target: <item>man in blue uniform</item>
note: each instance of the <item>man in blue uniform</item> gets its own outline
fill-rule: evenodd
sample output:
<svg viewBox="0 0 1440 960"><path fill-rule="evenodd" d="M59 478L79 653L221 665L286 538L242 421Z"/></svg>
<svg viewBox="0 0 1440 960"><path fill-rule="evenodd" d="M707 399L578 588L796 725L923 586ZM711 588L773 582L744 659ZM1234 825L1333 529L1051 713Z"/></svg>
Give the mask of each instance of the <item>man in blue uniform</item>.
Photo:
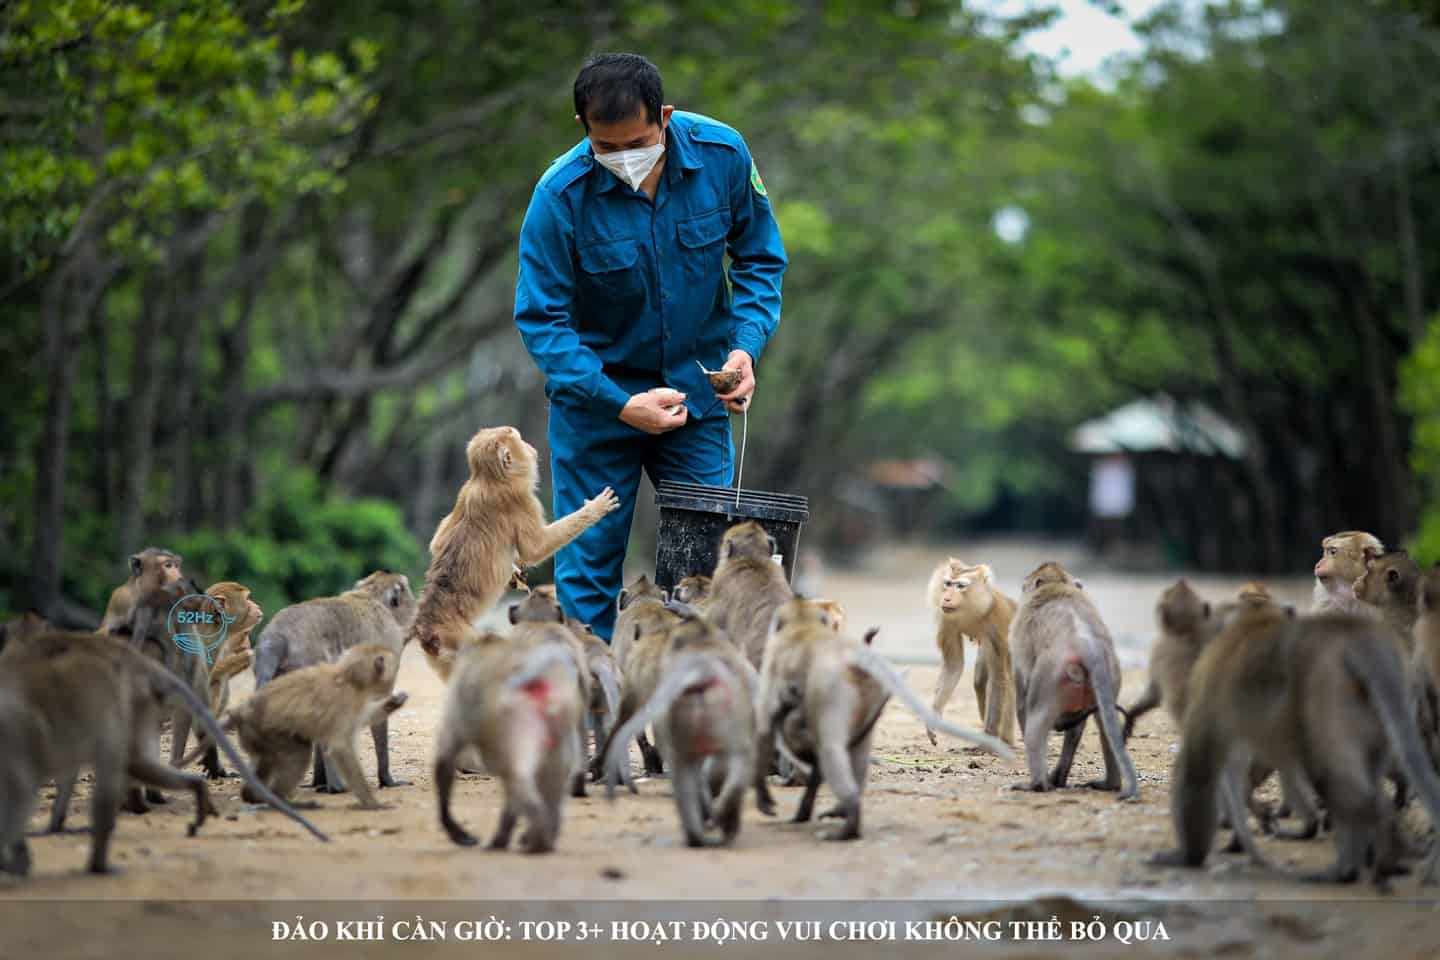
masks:
<svg viewBox="0 0 1440 960"><path fill-rule="evenodd" d="M566 515L610 485L623 504L558 553L555 566L558 596L565 611L610 639L641 469L652 477L721 486L733 484L734 456L729 411L744 411L755 390L755 366L778 324L786 257L763 182L740 134L716 120L664 106L660 72L646 59L636 55L610 54L588 60L574 82L575 111L587 137L552 163L535 188L521 231L515 320L526 348L545 375L555 517ZM696 364L743 371L740 384L730 393L715 395Z"/></svg>

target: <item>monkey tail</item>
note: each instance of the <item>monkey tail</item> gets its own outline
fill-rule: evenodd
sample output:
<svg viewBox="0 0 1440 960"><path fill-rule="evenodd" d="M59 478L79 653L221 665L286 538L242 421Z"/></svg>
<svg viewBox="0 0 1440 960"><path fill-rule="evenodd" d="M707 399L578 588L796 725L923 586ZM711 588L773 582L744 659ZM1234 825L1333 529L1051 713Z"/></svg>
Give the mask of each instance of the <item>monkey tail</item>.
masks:
<svg viewBox="0 0 1440 960"><path fill-rule="evenodd" d="M1363 683L1387 736L1394 754L1411 786L1420 796L1433 823L1440 826L1440 782L1430 765L1412 718L1401 706L1407 703L1403 671L1398 657L1384 639L1372 633L1372 643L1347 645L1343 654L1346 668ZM1440 878L1440 844L1431 854L1422 877L1422 885L1432 885Z"/></svg>
<svg viewBox="0 0 1440 960"><path fill-rule="evenodd" d="M1096 654L1088 665L1091 685L1095 692L1098 719L1114 758L1121 768L1122 784L1118 800L1134 799L1138 797L1138 778L1132 761L1126 749L1122 725L1119 714L1115 684L1109 669L1109 663L1103 655Z"/></svg>
<svg viewBox="0 0 1440 960"><path fill-rule="evenodd" d="M600 688L608 722L612 723L619 713L620 695L619 685L612 665L607 661L601 660L593 672Z"/></svg>
<svg viewBox="0 0 1440 960"><path fill-rule="evenodd" d="M620 729L613 733L601 766L605 773L607 799L613 800L616 784L623 774L622 767L628 760L628 743L650 724L659 718L687 688L712 676L718 667L718 661L712 656L691 653L676 657L669 667L662 675L650 699L625 722Z"/></svg>
<svg viewBox="0 0 1440 960"><path fill-rule="evenodd" d="M1001 740L974 729L958 725L944 719L927 707L898 675L888 661L874 652L870 646L856 646L849 651L849 662L873 677L893 695L897 697L919 718L930 728L970 742L1006 760L1012 759L1013 755L1009 747Z"/></svg>
<svg viewBox="0 0 1440 960"><path fill-rule="evenodd" d="M261 782L222 730L218 722L188 684L160 664L141 654L135 653L129 658L181 699L212 740L226 755L244 780L265 802L302 826L320 841L328 842L329 838L284 800L273 793L267 785Z"/></svg>

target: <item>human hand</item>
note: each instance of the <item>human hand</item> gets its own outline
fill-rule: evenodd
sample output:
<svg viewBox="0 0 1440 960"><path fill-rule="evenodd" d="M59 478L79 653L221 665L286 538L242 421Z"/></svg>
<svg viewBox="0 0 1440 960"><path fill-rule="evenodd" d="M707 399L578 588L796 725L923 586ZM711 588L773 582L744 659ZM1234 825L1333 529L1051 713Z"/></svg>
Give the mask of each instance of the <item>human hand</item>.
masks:
<svg viewBox="0 0 1440 960"><path fill-rule="evenodd" d="M658 435L682 427L688 421L688 411L683 402L686 398L685 394L669 388L657 388L633 395L619 415L620 419L629 426L647 433Z"/></svg>
<svg viewBox="0 0 1440 960"><path fill-rule="evenodd" d="M743 412L748 406L756 387L756 383L753 372L753 362L749 354L742 350L732 350L722 370L740 370L742 374L739 384L730 392L717 395L731 412Z"/></svg>

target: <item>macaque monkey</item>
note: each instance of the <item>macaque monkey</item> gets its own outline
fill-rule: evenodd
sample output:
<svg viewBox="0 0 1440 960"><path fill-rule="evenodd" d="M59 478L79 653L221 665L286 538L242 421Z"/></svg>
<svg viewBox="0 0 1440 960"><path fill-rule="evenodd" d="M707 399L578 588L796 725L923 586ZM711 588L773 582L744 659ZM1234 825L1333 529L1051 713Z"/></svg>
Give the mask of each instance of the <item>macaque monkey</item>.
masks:
<svg viewBox="0 0 1440 960"><path fill-rule="evenodd" d="M811 601L825 613L830 628L836 633L845 634L847 625L847 615L844 607L839 601L823 598L817 598Z"/></svg>
<svg viewBox="0 0 1440 960"><path fill-rule="evenodd" d="M150 786L193 791L197 812L188 832L193 835L214 810L205 778L170 767L159 760L152 733L162 692L182 699L234 765L245 782L254 786L279 810L323 841L329 839L295 810L263 787L188 682L118 639L89 633L48 632L27 638L6 653L0 679L0 799L0 871L25 876L32 865L24 830L43 782L52 778L59 784L72 784L82 766L92 767L90 873L109 873L108 849L122 795L130 778Z"/></svg>
<svg viewBox="0 0 1440 960"><path fill-rule="evenodd" d="M611 646L615 660L622 672L626 669L629 646L635 636L635 624L658 617L668 600L665 590L655 585L646 575L642 574L623 587L617 599L617 615L611 638Z"/></svg>
<svg viewBox="0 0 1440 960"><path fill-rule="evenodd" d="M941 715L963 673L966 636L981 646L972 680L985 733L1011 743L1015 741L1016 705L1009 632L1015 613L1015 603L994 585L991 568L987 564L969 565L952 557L933 571L926 594L937 621L936 642L942 656L942 669L932 708L935 713ZM933 746L938 742L932 729L926 731Z"/></svg>
<svg viewBox="0 0 1440 960"><path fill-rule="evenodd" d="M1372 534L1361 531L1344 531L1322 539L1322 556L1314 568L1315 581L1311 613L1338 612L1374 616L1374 609L1356 597L1353 590L1354 582L1363 575L1368 561L1386 552L1382 542Z"/></svg>
<svg viewBox="0 0 1440 960"><path fill-rule="evenodd" d="M824 606L797 597L781 605L774 613L760 673L757 713L758 756L754 773L758 807L769 816L775 812L766 777L778 737L795 758L810 767L806 788L793 822L808 822L821 780L828 782L837 800L836 808L823 816L841 817L845 822L825 839L841 841L855 839L861 835L861 798L868 774L871 735L885 706L894 694L931 727L976 744L1005 758L1010 750L996 738L948 722L931 712L870 646L875 630L868 632L863 642L835 632Z"/></svg>
<svg viewBox="0 0 1440 960"><path fill-rule="evenodd" d="M1232 621L1207 647L1195 665L1172 784L1172 812L1179 849L1151 858L1155 865L1196 867L1205 863L1216 828L1216 794L1229 772L1253 762L1283 770L1297 770L1317 789L1333 821L1337 859L1332 869L1306 879L1353 882L1373 856L1376 886L1384 891L1387 877L1398 871L1398 846L1393 817L1380 789L1381 776L1397 761L1435 823L1440 823L1440 782L1428 765L1407 706L1405 671L1397 645L1373 618L1342 614L1322 614L1296 618L1281 607L1273 604L1240 607ZM1429 885L1437 880L1437 858L1432 855L1421 882Z"/></svg>
<svg viewBox="0 0 1440 960"><path fill-rule="evenodd" d="M0 654L2 654L9 643L20 643L31 638L57 629L53 625L37 612L31 610L4 624L0 624Z"/></svg>
<svg viewBox="0 0 1440 960"><path fill-rule="evenodd" d="M674 589L672 599L689 606L703 614L708 604L711 582L711 577L703 575L692 575L681 579Z"/></svg>
<svg viewBox="0 0 1440 960"><path fill-rule="evenodd" d="M170 586L182 577L182 557L174 552L159 547L149 547L129 557L130 576L127 582L113 589L104 616L97 632L104 634L122 626L130 620L135 603L142 596L151 591Z"/></svg>
<svg viewBox="0 0 1440 960"><path fill-rule="evenodd" d="M612 647L595 635L589 626L568 615L564 615L565 624L580 642L590 676L590 693L588 717L596 748L591 769L594 778L599 780L600 749L610 736L617 723L621 694L621 673ZM543 598L558 608L559 604L556 589L552 583L533 588L531 596Z"/></svg>
<svg viewBox="0 0 1440 960"><path fill-rule="evenodd" d="M263 617L263 610L251 597L249 589L239 583L226 581L215 584L206 590L206 595L214 599L218 614L228 619L226 639L214 655L214 661L208 668L207 701L212 712L219 717L228 708L230 696L230 679L251 667L253 659L250 635ZM212 779L223 778L226 774L206 737L202 733L198 739L206 748L198 752L207 756L207 771Z"/></svg>
<svg viewBox="0 0 1440 960"><path fill-rule="evenodd" d="M608 487L571 514L547 525L544 509L535 492L539 485L538 454L516 429L507 426L482 429L473 436L465 449L471 474L458 493L455 507L440 523L430 543L431 559L411 636L416 639L434 670L447 680L463 638L474 633L473 623L497 602L517 569L541 563L621 505L618 498Z"/></svg>
<svg viewBox="0 0 1440 960"><path fill-rule="evenodd" d="M1417 602L1421 571L1405 550L1395 550L1367 559L1365 570L1353 583L1354 598L1379 611L1382 620L1390 627L1401 644L1407 664L1414 651L1414 626L1419 614Z"/></svg>
<svg viewBox="0 0 1440 960"><path fill-rule="evenodd" d="M607 755L621 727L652 698L660 678L663 659L669 648L671 630L683 619L681 615L648 597L627 603L617 619L616 631L612 637L612 649L624 653L623 659L618 656L621 684L621 697L615 724L607 741L597 752L602 756ZM635 736L642 758L644 771L648 774L663 773L663 742L657 750L641 726ZM632 792L638 792L628 777L625 782ZM657 741L663 739L662 730L656 728ZM628 746L621 746L622 754L628 752Z"/></svg>
<svg viewBox="0 0 1440 960"><path fill-rule="evenodd" d="M225 729L236 731L243 747L255 761L258 775L276 795L288 798L300 782L310 764L313 748L321 748L328 766L339 773L355 795L360 809L383 809L362 773L356 753L358 733L401 707L408 697L404 692L392 692L400 657L384 644L363 644L349 648L336 662L323 661L285 673L260 687L242 704L228 712L224 722ZM256 792L246 787L241 797L252 804L261 799Z"/></svg>
<svg viewBox="0 0 1440 960"><path fill-rule="evenodd" d="M755 672L738 648L702 618L690 618L673 627L653 694L620 728L605 757L608 790L613 799L614 784L629 766L622 746L652 722L672 775L673 793L687 846L707 846L706 825L711 822L721 830L720 845L732 845L740 829L743 795L755 776Z"/></svg>
<svg viewBox="0 0 1440 960"><path fill-rule="evenodd" d="M383 645L399 660L416 614L416 602L406 575L379 570L356 582L351 589L337 596L317 598L286 607L277 612L261 632L255 647L254 675L257 691L273 680L295 670L321 663L335 663L351 647L369 644ZM410 783L391 776L388 746L388 712L377 712L371 733L376 753L378 785L382 788L404 786ZM324 753L317 745L314 756L312 785L323 792L338 793L350 788L342 773L324 762Z"/></svg>
<svg viewBox="0 0 1440 960"><path fill-rule="evenodd" d="M580 764L574 772L571 787L571 796L585 798L587 721L592 700L592 682L584 642L574 629L567 624L567 619L558 602L543 595L532 592L525 600L510 607L508 613L510 623L516 628L511 634L511 640L527 643L552 642L568 644L580 669L576 676L578 698L583 707L578 719L577 735L581 746Z"/></svg>
<svg viewBox="0 0 1440 960"><path fill-rule="evenodd" d="M713 574L706 616L741 649L754 667L760 668L765 643L775 609L794 596L782 568L771 559L777 548L774 538L757 521L746 521L729 527L721 538L718 563Z"/></svg>
<svg viewBox="0 0 1440 960"><path fill-rule="evenodd" d="M1099 613L1076 580L1058 563L1047 561L1025 578L1019 609L1011 626L1011 648L1014 661L1020 724L1023 729L1030 780L1014 788L1041 791L1064 786L1088 716L1097 712L1106 770L1105 779L1085 784L1093 789L1118 790L1120 801L1138 798L1138 778L1125 746L1117 705L1122 677L1112 638ZM1051 729L1065 733L1061 755L1054 771L1046 772L1046 745Z"/></svg>
<svg viewBox="0 0 1440 960"><path fill-rule="evenodd" d="M458 759L468 748L478 748L486 768L504 783L505 804L489 847L506 850L519 817L528 822L520 844L527 853L550 852L556 845L567 784L584 757L578 732L585 707L578 694L583 665L577 661L571 643L546 630L518 630L508 639L489 633L465 642L459 651L447 691L436 743L434 774L441 826L454 844L469 847L479 842L452 817L451 800Z"/></svg>

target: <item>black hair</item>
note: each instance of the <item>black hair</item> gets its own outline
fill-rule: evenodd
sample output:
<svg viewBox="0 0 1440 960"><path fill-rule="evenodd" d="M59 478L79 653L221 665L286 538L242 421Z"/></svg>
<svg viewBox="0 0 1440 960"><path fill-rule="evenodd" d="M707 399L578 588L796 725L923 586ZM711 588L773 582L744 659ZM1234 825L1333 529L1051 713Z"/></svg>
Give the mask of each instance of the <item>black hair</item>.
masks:
<svg viewBox="0 0 1440 960"><path fill-rule="evenodd" d="M583 65L574 83L574 103L576 112L588 132L590 118L608 124L631 118L643 106L649 123L659 124L664 89L659 71L647 58L636 54L613 53L593 55Z"/></svg>

